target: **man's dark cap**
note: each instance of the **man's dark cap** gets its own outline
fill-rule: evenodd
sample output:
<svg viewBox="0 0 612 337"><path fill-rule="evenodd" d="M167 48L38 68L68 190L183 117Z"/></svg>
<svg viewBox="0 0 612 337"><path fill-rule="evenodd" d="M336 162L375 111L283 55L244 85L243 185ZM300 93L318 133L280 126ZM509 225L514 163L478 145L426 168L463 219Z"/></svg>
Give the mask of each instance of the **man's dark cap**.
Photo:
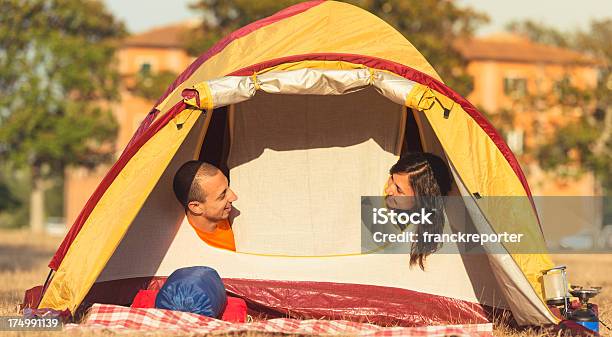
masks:
<svg viewBox="0 0 612 337"><path fill-rule="evenodd" d="M190 200L189 199L189 193L193 182L201 165L204 163L196 160L192 160L185 163L179 168L174 177L173 184L173 189L176 197L179 202L186 208Z"/></svg>

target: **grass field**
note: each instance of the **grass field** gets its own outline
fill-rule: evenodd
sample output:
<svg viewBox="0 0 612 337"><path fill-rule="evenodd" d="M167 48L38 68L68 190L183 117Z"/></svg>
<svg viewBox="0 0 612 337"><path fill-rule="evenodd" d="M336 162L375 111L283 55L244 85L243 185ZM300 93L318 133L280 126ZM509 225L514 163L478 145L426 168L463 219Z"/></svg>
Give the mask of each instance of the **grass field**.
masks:
<svg viewBox="0 0 612 337"><path fill-rule="evenodd" d="M18 314L18 304L22 301L24 290L43 283L48 271L47 264L62 238L45 236L34 236L25 231L12 231L0 230L0 316ZM564 264L568 266L569 279L572 283L586 286L591 285L599 285L604 287L602 293L593 301L600 305L600 317L606 322L612 322L612 254L600 255L554 255L553 258L556 264ZM496 324L494 334L501 337L524 337L543 336L542 332L526 330L516 331L503 324ZM59 333L39 332L3 332L2 335L13 336L40 336L59 335ZM92 334L79 332L69 332L68 336L88 336ZM108 336L110 332L97 332L95 336ZM601 327L604 336L612 336L605 328Z"/></svg>

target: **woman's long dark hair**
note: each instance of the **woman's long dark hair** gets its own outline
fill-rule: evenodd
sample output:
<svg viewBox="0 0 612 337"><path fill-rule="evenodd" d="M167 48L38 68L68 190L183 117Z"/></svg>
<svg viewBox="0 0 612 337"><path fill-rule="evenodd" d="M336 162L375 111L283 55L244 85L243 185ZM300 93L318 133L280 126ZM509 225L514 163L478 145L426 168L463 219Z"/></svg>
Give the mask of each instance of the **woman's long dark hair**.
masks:
<svg viewBox="0 0 612 337"><path fill-rule="evenodd" d="M442 234L444 225L444 204L441 197L447 195L451 188L451 181L448 168L443 160L434 154L421 152L404 154L390 169L390 174L403 173L408 173L408 178L415 195L415 208L419 210L424 209L433 212L432 224L428 225L420 224L416 226L416 233L419 240L411 246L410 267L418 263L419 267L424 271L424 262L427 256L435 252L441 247L441 243L433 242L425 242L423 233Z"/></svg>

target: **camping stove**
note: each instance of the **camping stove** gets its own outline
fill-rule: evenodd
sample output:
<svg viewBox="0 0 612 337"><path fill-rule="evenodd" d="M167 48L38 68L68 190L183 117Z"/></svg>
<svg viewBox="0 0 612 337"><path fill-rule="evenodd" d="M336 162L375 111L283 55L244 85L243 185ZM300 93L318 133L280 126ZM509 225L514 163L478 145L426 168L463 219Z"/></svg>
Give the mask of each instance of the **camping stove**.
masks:
<svg viewBox="0 0 612 337"><path fill-rule="evenodd" d="M559 266L543 272L544 291L547 305L557 307L561 315L567 319L575 322L595 332L599 332L598 306L589 302L589 300L600 293L602 287L597 287L585 288L577 285L569 287L567 279L566 266ZM580 302L579 306L570 304L570 296L578 298Z"/></svg>
<svg viewBox="0 0 612 337"><path fill-rule="evenodd" d="M567 315L568 319L572 320L588 329L599 332L599 322L597 306L588 302L592 298L599 294L601 290L601 287L584 288L580 286L572 286L570 292L572 296L577 297L580 301L580 307L576 309L570 309Z"/></svg>

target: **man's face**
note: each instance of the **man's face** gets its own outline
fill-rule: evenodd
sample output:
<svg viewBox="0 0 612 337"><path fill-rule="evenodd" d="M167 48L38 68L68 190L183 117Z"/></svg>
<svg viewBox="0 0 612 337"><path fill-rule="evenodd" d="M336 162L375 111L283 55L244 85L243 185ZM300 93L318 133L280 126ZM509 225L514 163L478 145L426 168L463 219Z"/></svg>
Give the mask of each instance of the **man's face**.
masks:
<svg viewBox="0 0 612 337"><path fill-rule="evenodd" d="M409 179L409 174L405 173L396 173L389 176L385 192L387 196L385 199L388 208L408 210L414 206L414 197L415 195Z"/></svg>
<svg viewBox="0 0 612 337"><path fill-rule="evenodd" d="M237 201L237 196L229 187L228 180L222 172L218 171L214 176L206 177L198 180L201 189L205 191L206 197L204 202L193 201L189 203L189 208L195 215L202 216L211 222L217 223L228 218L231 210L232 210L232 202Z"/></svg>

